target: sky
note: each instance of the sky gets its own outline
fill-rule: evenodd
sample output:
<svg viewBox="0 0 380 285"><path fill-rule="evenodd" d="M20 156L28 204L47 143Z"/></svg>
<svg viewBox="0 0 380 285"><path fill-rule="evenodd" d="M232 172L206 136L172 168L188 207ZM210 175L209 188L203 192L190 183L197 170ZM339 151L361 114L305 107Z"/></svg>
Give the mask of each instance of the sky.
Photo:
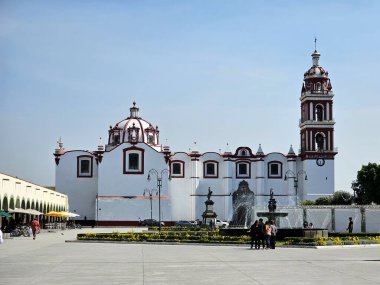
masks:
<svg viewBox="0 0 380 285"><path fill-rule="evenodd" d="M329 73L334 92L335 146L339 148L335 160L335 190L348 191L360 168L370 162L380 162L380 136L378 130L380 119L380 97L377 91L380 56L380 1L257 1L253 0L239 1L159 1L105 1L87 0L47 1L0 0L0 171L44 186L55 185L54 151L58 138L62 137L65 149L95 150L100 142L106 143L109 127L129 116L129 109L135 100L140 110L140 116L159 127L161 143L170 146L172 151L188 151L195 144L200 152L234 150L240 146L249 146L255 153L260 143L265 153L276 152L287 153L291 144L297 153L299 147L300 94L304 73L312 64L311 54L314 50L314 37L317 37L317 49L321 54L320 63Z"/></svg>

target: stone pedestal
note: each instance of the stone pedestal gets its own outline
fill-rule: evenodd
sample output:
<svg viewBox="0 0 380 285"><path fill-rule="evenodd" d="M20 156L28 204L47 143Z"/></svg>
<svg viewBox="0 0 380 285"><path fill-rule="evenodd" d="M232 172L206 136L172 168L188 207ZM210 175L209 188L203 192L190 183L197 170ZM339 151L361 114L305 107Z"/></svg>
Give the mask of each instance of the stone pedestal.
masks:
<svg viewBox="0 0 380 285"><path fill-rule="evenodd" d="M214 202L212 200L208 199L205 203L206 207L205 213L204 211L202 215L203 219L203 224L208 226L211 220L214 222L215 222L215 217L216 219L217 215L213 210L213 206Z"/></svg>

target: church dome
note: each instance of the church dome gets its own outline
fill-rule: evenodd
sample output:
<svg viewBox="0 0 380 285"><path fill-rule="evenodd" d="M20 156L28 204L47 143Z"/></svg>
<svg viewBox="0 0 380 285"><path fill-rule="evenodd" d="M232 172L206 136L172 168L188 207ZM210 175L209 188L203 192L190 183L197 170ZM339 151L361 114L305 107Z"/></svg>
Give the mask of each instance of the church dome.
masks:
<svg viewBox="0 0 380 285"><path fill-rule="evenodd" d="M319 93L326 94L331 91L332 88L330 80L328 76L328 72L321 66L319 64L320 53L315 50L312 55L312 61L313 65L304 73L304 83L302 87L302 93L306 91L313 93Z"/></svg>
<svg viewBox="0 0 380 285"><path fill-rule="evenodd" d="M128 142L133 144L140 143L146 143L154 147L160 148L159 143L159 131L157 126L155 127L150 123L139 116L139 108L137 107L135 102L133 102L133 107L130 108L130 116L123 120L117 123L114 127L110 126L109 133L109 146L115 146L125 142Z"/></svg>
<svg viewBox="0 0 380 285"><path fill-rule="evenodd" d="M319 61L320 55L317 51L313 51L315 52L312 54L313 61L313 65L309 70L305 72L304 77L305 79L310 78L321 77L328 78L328 72L326 72L324 68L319 65Z"/></svg>

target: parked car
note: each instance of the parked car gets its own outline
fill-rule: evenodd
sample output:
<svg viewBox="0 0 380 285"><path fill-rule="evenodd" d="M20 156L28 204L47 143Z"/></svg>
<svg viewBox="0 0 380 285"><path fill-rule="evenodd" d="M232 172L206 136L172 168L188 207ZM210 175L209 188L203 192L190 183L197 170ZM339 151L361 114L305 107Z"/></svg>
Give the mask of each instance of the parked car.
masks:
<svg viewBox="0 0 380 285"><path fill-rule="evenodd" d="M175 226L190 227L196 226L196 224L194 224L194 222L183 220L179 220L181 221L177 221L175 224Z"/></svg>
<svg viewBox="0 0 380 285"><path fill-rule="evenodd" d="M218 219L217 218L215 222L216 226L223 228L226 227L230 226L228 225L230 224L226 221L223 221Z"/></svg>
<svg viewBox="0 0 380 285"><path fill-rule="evenodd" d="M159 226L159 221L158 221L154 219L146 219L142 221L141 224L143 226ZM161 221L161 226L165 226L164 222Z"/></svg>

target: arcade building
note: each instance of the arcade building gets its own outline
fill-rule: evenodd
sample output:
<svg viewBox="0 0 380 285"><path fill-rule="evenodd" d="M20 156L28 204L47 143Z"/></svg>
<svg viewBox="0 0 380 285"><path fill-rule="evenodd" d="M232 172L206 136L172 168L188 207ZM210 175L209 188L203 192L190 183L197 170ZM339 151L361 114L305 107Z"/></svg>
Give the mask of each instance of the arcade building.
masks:
<svg viewBox="0 0 380 285"><path fill-rule="evenodd" d="M333 92L328 72L319 65L320 54L315 50L312 54L312 65L304 74L300 98L300 120L299 124L300 138L300 151L296 154L292 146L286 146L287 153L274 152L266 153L261 145L251 148L252 142L238 148L232 152L209 152L201 153L195 150L187 152L171 152L170 147L161 145L159 127L140 117L140 110L134 102L128 117L110 127L108 131L108 142L105 146L101 145L95 151L77 150L65 150L61 139L54 154L56 166L56 190L69 196L70 212L75 212L100 225L136 225L139 220L151 218L158 220L159 207L162 222L169 223L180 220L202 220L206 199L211 188L214 210L220 220L231 220L240 205L235 205L234 198L242 193L251 193L254 211L265 209L268 204L268 197L273 190L277 203L277 208L296 207L302 200L314 200L320 197L332 195L334 191L334 157L338 153L334 145Z"/></svg>

